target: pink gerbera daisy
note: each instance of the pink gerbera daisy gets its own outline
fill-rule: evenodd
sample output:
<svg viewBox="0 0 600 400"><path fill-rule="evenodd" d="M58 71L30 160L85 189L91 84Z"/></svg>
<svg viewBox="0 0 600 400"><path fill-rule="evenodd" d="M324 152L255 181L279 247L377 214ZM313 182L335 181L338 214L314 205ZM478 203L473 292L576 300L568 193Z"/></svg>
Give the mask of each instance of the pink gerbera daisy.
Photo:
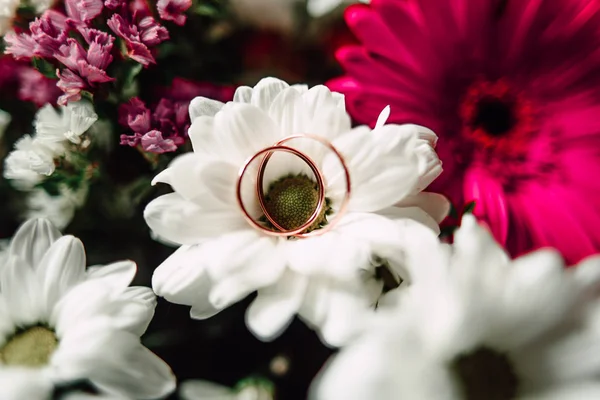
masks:
<svg viewBox="0 0 600 400"><path fill-rule="evenodd" d="M438 150L446 171L437 181L435 188L449 196L457 206L475 200L475 214L489 225L495 236L515 255L540 247L551 246L560 249L571 264L600 249L600 78L600 2L593 0L373 0L371 6L359 5L348 8L345 19L362 44L342 47L336 54L348 74L328 83L331 88L346 94L348 111L361 123L375 124L380 111L385 105L391 105L390 122L426 125L439 135Z"/></svg>

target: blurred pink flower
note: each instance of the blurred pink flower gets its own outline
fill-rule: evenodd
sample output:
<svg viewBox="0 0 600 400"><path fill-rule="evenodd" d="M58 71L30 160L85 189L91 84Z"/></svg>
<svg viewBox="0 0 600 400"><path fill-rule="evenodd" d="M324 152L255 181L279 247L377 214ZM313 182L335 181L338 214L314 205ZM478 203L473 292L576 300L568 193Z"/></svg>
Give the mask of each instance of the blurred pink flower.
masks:
<svg viewBox="0 0 600 400"><path fill-rule="evenodd" d="M37 57L48 58L52 58L62 45L66 43L67 37L67 28L65 16L53 10L47 10L44 14L30 23L29 27L30 33L20 33L10 32L5 35L5 41L7 45L5 53L13 55L16 59Z"/></svg>
<svg viewBox="0 0 600 400"><path fill-rule="evenodd" d="M161 89L157 94L160 99L151 111L140 98L132 98L128 103L120 105L119 114L119 123L133 131L133 135L121 134L121 144L135 147L139 145L146 151L156 153L173 152L187 140L187 134L190 124L188 109L191 100L199 95L225 102L233 99L234 87L220 86L206 82L196 82L178 77L174 78L170 87Z"/></svg>
<svg viewBox="0 0 600 400"><path fill-rule="evenodd" d="M103 0L66 0L65 5L66 11L68 16L72 19L79 22L87 22L95 18L102 13L103 5Z"/></svg>
<svg viewBox="0 0 600 400"><path fill-rule="evenodd" d="M138 23L129 22L122 16L118 14L114 14L107 22L108 25L113 32L124 40L128 51L127 56L146 67L156 62L150 48L155 46L168 39L169 37L168 31L163 26L159 24L150 16L142 18Z"/></svg>
<svg viewBox="0 0 600 400"><path fill-rule="evenodd" d="M192 5L192 0L158 0L157 5L158 12L161 19L166 20L172 21L176 24L182 26L185 24L187 17L185 13Z"/></svg>
<svg viewBox="0 0 600 400"><path fill-rule="evenodd" d="M182 107L175 104L171 101L167 99L161 99L152 114L149 108L138 98L134 98L128 103L120 105L119 114L119 123L130 128L135 133L132 135L121 135L121 144L135 147L140 145L144 151L155 153L173 152L181 145L185 142L189 125L189 120L186 107L182 114Z"/></svg>
<svg viewBox="0 0 600 400"><path fill-rule="evenodd" d="M19 72L19 82L20 80L18 95L19 99L23 101L30 101L39 107L42 107L46 103L56 104L58 98L62 91L57 86L56 81L48 78L35 69L30 67L23 67Z"/></svg>
<svg viewBox="0 0 600 400"><path fill-rule="evenodd" d="M558 248L571 264L600 250L600 184L597 177L600 172L600 101L597 88L600 84L600 3L586 0L525 0L500 2L485 0L373 0L371 6L358 5L347 8L346 21L362 44L342 47L336 54L348 74L328 83L331 88L345 94L348 110L358 122L374 125L382 108L391 104L390 122L419 124L429 127L440 136L437 149L446 170L431 187L447 195L458 205L475 200L475 214L488 225L496 237L515 256L535 248L549 246Z"/></svg>

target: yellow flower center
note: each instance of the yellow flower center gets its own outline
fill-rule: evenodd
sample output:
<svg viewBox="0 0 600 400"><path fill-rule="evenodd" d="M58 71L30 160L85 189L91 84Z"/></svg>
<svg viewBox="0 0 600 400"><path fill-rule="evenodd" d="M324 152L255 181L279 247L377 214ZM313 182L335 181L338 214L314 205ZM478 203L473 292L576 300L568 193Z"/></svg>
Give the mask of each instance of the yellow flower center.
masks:
<svg viewBox="0 0 600 400"><path fill-rule="evenodd" d="M304 175L286 176L272 183L269 188L265 197L265 208L273 220L283 228L287 230L292 230L301 226L307 222L316 210L319 199L319 193L317 184L311 179ZM326 198L326 203L319 215L313 224L306 229L303 233L310 232L327 224L326 215L330 214L329 200Z"/></svg>
<svg viewBox="0 0 600 400"><path fill-rule="evenodd" d="M0 349L0 359L5 365L32 367L38 367L48 364L51 355L58 346L58 341L53 331L45 327L39 326L34 326L16 334L8 340L6 344Z"/></svg>

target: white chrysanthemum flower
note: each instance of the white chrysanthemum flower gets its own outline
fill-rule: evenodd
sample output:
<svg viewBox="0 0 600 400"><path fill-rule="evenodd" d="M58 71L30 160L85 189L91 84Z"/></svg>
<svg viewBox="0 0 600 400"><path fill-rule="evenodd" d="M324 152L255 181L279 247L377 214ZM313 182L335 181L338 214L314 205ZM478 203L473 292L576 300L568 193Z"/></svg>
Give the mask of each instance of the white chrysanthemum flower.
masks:
<svg viewBox="0 0 600 400"><path fill-rule="evenodd" d="M274 400L274 392L273 385L269 382L255 379L251 379L246 381L242 381L236 388L231 388L207 381L197 380L191 380L185 381L180 385L179 392L180 397L184 400Z"/></svg>
<svg viewBox="0 0 600 400"><path fill-rule="evenodd" d="M349 4L356 3L359 1L363 3L369 3L371 0L308 0L307 9L310 15L314 17L320 17L332 11L342 4Z"/></svg>
<svg viewBox="0 0 600 400"><path fill-rule="evenodd" d="M12 179L14 184L22 190L28 190L44 180L45 176L51 176L55 169L55 158L65 155L67 151L67 146L69 142L77 144L81 142L80 136L87 131L98 118L94 112L91 104L85 101L69 103L58 111L48 103L37 112L34 123L36 132L34 136L24 135L15 145L15 149L7 156L5 163L4 178Z"/></svg>
<svg viewBox="0 0 600 400"><path fill-rule="evenodd" d="M383 308L365 328L365 335L344 349L328 365L314 383L311 398L322 400L351 400L442 399L446 400L473 399L505 400L516 399L559 400L600 398L600 384L597 379L600 371L600 300L597 295L600 282L600 257L590 258L568 271L558 253L550 250L541 250L511 261L487 231L478 225L471 215L464 217L453 247L438 243L435 235L421 241L421 256L412 261L428 267L429 279L422 279L403 295L397 309Z"/></svg>
<svg viewBox="0 0 600 400"><path fill-rule="evenodd" d="M61 143L67 140L73 143L77 144L81 142L80 136L84 133L97 121L98 117L90 103L85 101L72 102L65 106L60 106L60 111L54 108L51 104L47 104L38 111L35 118L35 126L38 139L52 147L55 143Z"/></svg>
<svg viewBox="0 0 600 400"><path fill-rule="evenodd" d="M73 191L64 184L59 186L57 195L52 195L48 194L45 189L35 189L27 196L27 207L25 213L27 219L38 218L44 218L49 220L59 229L63 229L70 223L74 216L76 210L84 204L87 197L88 189L88 185L84 184L77 190Z"/></svg>
<svg viewBox="0 0 600 400"><path fill-rule="evenodd" d="M13 20L16 16L19 6L25 4L29 6L32 6L37 14L41 14L52 6L57 0L29 0L26 2L22 0L0 0L0 36L4 35L8 32L12 30L12 26Z"/></svg>
<svg viewBox="0 0 600 400"><path fill-rule="evenodd" d="M12 180L15 185L22 189L30 189L43 180L45 176L49 176L55 171L54 156L54 151L44 144L28 135L25 135L15 143L14 150L6 157L4 165L4 177Z"/></svg>
<svg viewBox="0 0 600 400"><path fill-rule="evenodd" d="M175 380L168 366L140 343L140 335L144 333L153 316L156 300L151 289L143 287L128 287L136 272L136 265L129 260L104 266L85 268L85 253L82 243L72 236L63 236L46 220L30 220L21 227L12 240L7 261L0 268L0 391L2 400L49 399L54 385L61 385L86 379L101 393L138 399L150 399L164 396L175 389Z"/></svg>
<svg viewBox="0 0 600 400"><path fill-rule="evenodd" d="M192 123L189 133L195 151L178 158L153 181L170 184L175 192L152 201L145 210L146 221L154 233L168 241L184 245L155 271L153 286L157 294L175 303L192 305L192 318L206 318L258 289L258 296L247 312L247 324L258 337L267 339L277 336L297 312L317 329L334 320L336 329L323 329L324 340L336 345L345 335L341 318L350 323L358 316L348 305L360 305L360 309L371 309L383 290L379 281L374 292L371 284L362 280L361 271L373 276L376 266L389 261L391 268L405 280L400 267L387 258L398 259L403 238L411 234L410 225L422 221L438 233L438 223L448 210L448 203L442 196L420 192L441 172L441 165L433 149L436 137L432 131L415 125L384 125L372 130L367 127L352 129L342 96L323 87L290 86L281 80L266 78L254 87L240 87L235 94L234 101L226 104L204 98L195 98L189 107ZM276 153L269 161L264 173L265 206L275 221L287 229L301 228L312 214L318 219L307 229L318 235L299 240L272 236L249 224L236 200L237 173L252 155L295 133L303 136L285 144L306 152L324 176L325 210L317 215L318 194L311 170L292 156ZM251 173L242 182L240 194L251 215L257 219L265 216L258 206L257 185ZM346 213L340 212L347 193L344 170L337 155L309 139L304 133L314 133L325 139L343 156L351 184L351 194ZM327 226L338 219L337 225Z"/></svg>
<svg viewBox="0 0 600 400"><path fill-rule="evenodd" d="M20 3L20 0L0 0L0 36L2 36L12 29L12 21L16 15L16 13Z"/></svg>

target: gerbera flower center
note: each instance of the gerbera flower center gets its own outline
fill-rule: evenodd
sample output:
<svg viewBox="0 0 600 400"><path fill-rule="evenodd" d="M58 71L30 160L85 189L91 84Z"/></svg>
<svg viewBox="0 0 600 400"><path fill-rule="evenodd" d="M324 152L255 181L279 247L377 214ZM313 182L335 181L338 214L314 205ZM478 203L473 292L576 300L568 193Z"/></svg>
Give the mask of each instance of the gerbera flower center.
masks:
<svg viewBox="0 0 600 400"><path fill-rule="evenodd" d="M271 183L265 196L265 205L266 210L276 223L285 229L290 230L300 227L308 221L315 211L318 205L319 197L318 186L316 182L305 175L290 175L281 178ZM329 202L326 198L326 203L317 219L305 232L309 232L326 225L327 221L326 216L330 211Z"/></svg>
<svg viewBox="0 0 600 400"><path fill-rule="evenodd" d="M58 341L53 331L43 326L35 326L17 333L9 339L5 345L0 350L0 359L5 365L32 367L38 367L48 364L51 355L58 346Z"/></svg>
<svg viewBox="0 0 600 400"><path fill-rule="evenodd" d="M520 93L503 80L493 82L485 81L477 81L469 87L460 105L460 115L462 119L463 135L475 143L482 150L493 149L505 153L518 153L527 147L532 134L536 132L534 113L534 109L531 103Z"/></svg>
<svg viewBox="0 0 600 400"><path fill-rule="evenodd" d="M486 347L481 347L470 353L459 356L453 362L452 367L462 388L463 394L465 400L511 400L516 398L518 389L518 379L507 356Z"/></svg>
<svg viewBox="0 0 600 400"><path fill-rule="evenodd" d="M514 124L513 105L500 99L492 97L482 98L477 104L472 123L472 125L477 128L481 128L490 135L496 136L508 133Z"/></svg>

